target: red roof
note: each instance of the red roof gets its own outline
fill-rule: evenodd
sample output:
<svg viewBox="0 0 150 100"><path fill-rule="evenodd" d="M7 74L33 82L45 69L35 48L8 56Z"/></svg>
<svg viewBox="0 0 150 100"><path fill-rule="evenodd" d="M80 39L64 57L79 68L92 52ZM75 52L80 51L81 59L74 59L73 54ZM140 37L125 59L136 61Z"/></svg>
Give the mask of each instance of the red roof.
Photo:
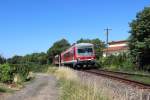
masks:
<svg viewBox="0 0 150 100"><path fill-rule="evenodd" d="M114 44L127 43L129 41L125 40L121 40L123 41L114 41L107 43L110 45Z"/></svg>
<svg viewBox="0 0 150 100"><path fill-rule="evenodd" d="M128 50L128 46L119 46L115 47L110 47L103 50L105 52L120 51L123 50Z"/></svg>

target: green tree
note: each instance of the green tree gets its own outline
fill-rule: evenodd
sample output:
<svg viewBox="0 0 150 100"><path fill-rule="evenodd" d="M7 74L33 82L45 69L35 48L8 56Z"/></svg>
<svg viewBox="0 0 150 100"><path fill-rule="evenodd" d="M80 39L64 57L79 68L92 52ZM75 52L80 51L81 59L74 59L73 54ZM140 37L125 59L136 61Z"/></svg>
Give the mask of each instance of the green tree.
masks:
<svg viewBox="0 0 150 100"><path fill-rule="evenodd" d="M61 40L55 42L52 47L48 49L47 54L49 62L52 63L52 61L55 55L59 54L64 51L68 48L70 47L70 43L65 39L61 39Z"/></svg>
<svg viewBox="0 0 150 100"><path fill-rule="evenodd" d="M18 64L22 62L22 58L24 57L16 55L11 58L7 59L7 62L11 64Z"/></svg>
<svg viewBox="0 0 150 100"><path fill-rule="evenodd" d="M6 59L2 56L0 54L0 64L4 64L6 61Z"/></svg>
<svg viewBox="0 0 150 100"><path fill-rule="evenodd" d="M79 43L90 43L94 44L94 48L96 53L96 57L98 60L101 56L102 57L103 50L105 46L104 42L103 42L99 39L98 38L90 40L91 39L82 39L82 38L76 42Z"/></svg>
<svg viewBox="0 0 150 100"><path fill-rule="evenodd" d="M43 52L39 53L35 53L29 54L25 56L24 56L22 61L25 63L29 63L30 62L42 65L47 64L47 54Z"/></svg>
<svg viewBox="0 0 150 100"><path fill-rule="evenodd" d="M7 61L8 63L13 64L21 64L34 63L42 65L47 64L47 54L43 52L39 53L36 53L28 54L24 56L16 56L18 55L11 57L13 58L9 58Z"/></svg>
<svg viewBox="0 0 150 100"><path fill-rule="evenodd" d="M84 39L82 38L75 43L91 43L93 41L89 39Z"/></svg>
<svg viewBox="0 0 150 100"><path fill-rule="evenodd" d="M149 65L150 63L150 7L146 7L145 9L144 7L144 10L140 12L136 15L136 19L131 22L130 25L131 29L130 32L131 34L129 38L129 45L131 53L134 59L134 61L139 68L142 69L144 68L142 67Z"/></svg>
<svg viewBox="0 0 150 100"><path fill-rule="evenodd" d="M39 54L37 58L38 62L43 65L43 64L47 64L47 54L43 52L39 53Z"/></svg>

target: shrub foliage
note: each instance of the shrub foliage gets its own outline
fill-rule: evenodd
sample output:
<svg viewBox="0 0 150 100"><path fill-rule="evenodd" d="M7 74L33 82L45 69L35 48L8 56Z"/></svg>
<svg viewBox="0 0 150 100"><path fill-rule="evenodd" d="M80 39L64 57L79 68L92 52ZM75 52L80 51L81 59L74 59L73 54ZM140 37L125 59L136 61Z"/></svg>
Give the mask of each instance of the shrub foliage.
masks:
<svg viewBox="0 0 150 100"><path fill-rule="evenodd" d="M4 65L0 65L0 81L6 83L12 83L15 75L19 75L22 79L22 81L25 81L26 80L30 70L29 66L25 65L22 64L22 65L17 64L19 65L15 64L17 65L11 64L13 65L7 64L2 64Z"/></svg>
<svg viewBox="0 0 150 100"><path fill-rule="evenodd" d="M104 67L109 69L113 69L118 70L116 69L121 70L130 70L134 69L134 66L132 62L132 58L129 54L125 53L124 53L117 55L113 55L106 57L105 57L101 59L100 60L100 65Z"/></svg>

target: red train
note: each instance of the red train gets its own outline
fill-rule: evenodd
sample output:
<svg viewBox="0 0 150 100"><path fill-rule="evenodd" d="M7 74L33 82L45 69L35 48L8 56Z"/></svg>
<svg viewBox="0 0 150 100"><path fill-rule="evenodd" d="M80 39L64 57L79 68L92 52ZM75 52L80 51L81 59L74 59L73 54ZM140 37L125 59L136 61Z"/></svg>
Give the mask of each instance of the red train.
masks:
<svg viewBox="0 0 150 100"><path fill-rule="evenodd" d="M60 54L61 55L56 55L54 60L54 64L58 64L57 65L60 63L62 65L66 65L71 66L75 68L76 67L86 67L91 65L95 65L95 56L94 45L90 43L78 43L80 44L75 44L65 51Z"/></svg>

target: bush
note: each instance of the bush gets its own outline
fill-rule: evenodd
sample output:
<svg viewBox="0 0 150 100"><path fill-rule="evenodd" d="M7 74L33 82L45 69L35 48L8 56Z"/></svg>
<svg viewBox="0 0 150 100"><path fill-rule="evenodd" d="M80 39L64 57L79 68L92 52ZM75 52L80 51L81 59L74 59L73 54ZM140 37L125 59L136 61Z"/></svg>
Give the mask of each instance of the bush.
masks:
<svg viewBox="0 0 150 100"><path fill-rule="evenodd" d="M10 68L9 64L2 64L4 65L0 65L0 81L5 82L11 82L13 78L11 66Z"/></svg>
<svg viewBox="0 0 150 100"><path fill-rule="evenodd" d="M30 70L29 66L25 65L21 65L21 64L16 65L12 64L14 65L6 64L2 64L4 65L0 65L0 81L6 83L12 83L14 79L15 76L18 75L19 75L19 76L21 79L21 81L25 81L26 80Z"/></svg>
<svg viewBox="0 0 150 100"><path fill-rule="evenodd" d="M120 69L131 71L129 70L135 70L136 67L135 66L132 61L132 58L130 58L132 57L128 58L123 62L122 63L122 67Z"/></svg>
<svg viewBox="0 0 150 100"><path fill-rule="evenodd" d="M29 65L25 64L13 64L9 66L13 67L12 68L13 77L17 75L20 75L18 76L22 79L19 80L24 81L26 81L27 78L31 69Z"/></svg>
<svg viewBox="0 0 150 100"><path fill-rule="evenodd" d="M100 68L104 67L102 66L102 62L101 59L100 59L96 60L96 62L95 67Z"/></svg>
<svg viewBox="0 0 150 100"><path fill-rule="evenodd" d="M104 58L100 59L101 67L102 65L104 69L105 68L113 70L123 70L121 69L126 70L130 70L134 68L134 66L132 62L132 57L129 55L125 53L123 53L116 56L117 55L111 55L107 57L102 57Z"/></svg>

